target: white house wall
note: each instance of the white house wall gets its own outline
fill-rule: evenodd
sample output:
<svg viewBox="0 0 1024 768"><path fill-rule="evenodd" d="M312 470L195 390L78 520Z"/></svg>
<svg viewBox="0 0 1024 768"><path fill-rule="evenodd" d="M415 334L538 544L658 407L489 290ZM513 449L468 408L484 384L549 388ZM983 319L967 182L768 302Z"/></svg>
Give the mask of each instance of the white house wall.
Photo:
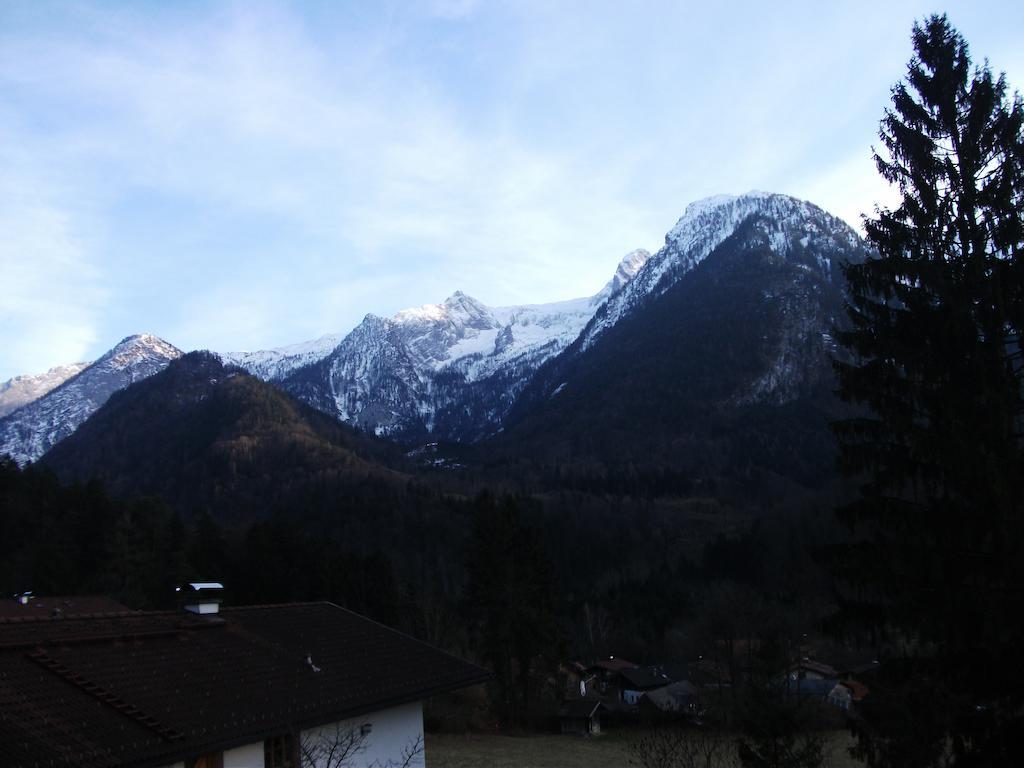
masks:
<svg viewBox="0 0 1024 768"><path fill-rule="evenodd" d="M404 749L423 743L422 702L416 702L301 732L301 738L304 744L320 738L332 739L339 732L359 733L361 728L368 723L372 728L361 744L361 752L345 765L354 768L387 768L389 764L396 767L402 765ZM422 751L410 764L410 768L423 768L426 764ZM310 766L308 768L329 768L324 765ZM226 760L223 768L228 768ZM308 767L304 761L303 768Z"/></svg>
<svg viewBox="0 0 1024 768"><path fill-rule="evenodd" d="M223 768L264 768L264 747L263 742L260 742L229 750L226 750L223 754Z"/></svg>

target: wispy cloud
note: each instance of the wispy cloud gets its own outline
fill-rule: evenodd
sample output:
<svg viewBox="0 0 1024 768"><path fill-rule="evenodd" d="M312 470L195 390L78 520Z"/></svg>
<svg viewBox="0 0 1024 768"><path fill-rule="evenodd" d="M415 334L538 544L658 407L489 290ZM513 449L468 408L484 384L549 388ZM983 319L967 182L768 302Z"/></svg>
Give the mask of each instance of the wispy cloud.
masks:
<svg viewBox="0 0 1024 768"><path fill-rule="evenodd" d="M220 4L15 4L0 6L0 215L9 234L2 240L4 343L0 348L0 377L67 361L137 330L153 330L182 347L237 348L281 344L348 329L363 316L442 299L457 287L494 304L566 298L598 290L626 250L655 247L688 202L703 195L760 188L803 194L850 219L879 193L867 153L891 84L904 70L913 3L890 3L890 24L865 20L859 6L751 7L740 24L731 10L671 3L478 3L471 0L426 0L421 3L290 5L267 1ZM981 26L984 8L967 19Z"/></svg>
<svg viewBox="0 0 1024 768"><path fill-rule="evenodd" d="M38 186L36 181L17 174L16 164L10 153L0 150L0 161L6 171L0 177L0 271L3 277L0 293L0 325L3 329L3 353L0 380L21 373L41 372L56 364L82 361L93 351L104 310L107 293L102 286L102 271L89 258L88 233L77 231L72 218L65 212L67 208Z"/></svg>

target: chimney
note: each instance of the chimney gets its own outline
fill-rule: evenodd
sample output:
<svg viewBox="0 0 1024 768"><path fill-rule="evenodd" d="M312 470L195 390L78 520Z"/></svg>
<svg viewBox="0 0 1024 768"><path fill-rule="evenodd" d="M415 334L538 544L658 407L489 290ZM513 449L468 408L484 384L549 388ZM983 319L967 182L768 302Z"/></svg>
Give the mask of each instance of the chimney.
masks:
<svg viewBox="0 0 1024 768"><path fill-rule="evenodd" d="M220 582L192 582L176 588L185 610L196 614L207 615L218 614L224 588Z"/></svg>

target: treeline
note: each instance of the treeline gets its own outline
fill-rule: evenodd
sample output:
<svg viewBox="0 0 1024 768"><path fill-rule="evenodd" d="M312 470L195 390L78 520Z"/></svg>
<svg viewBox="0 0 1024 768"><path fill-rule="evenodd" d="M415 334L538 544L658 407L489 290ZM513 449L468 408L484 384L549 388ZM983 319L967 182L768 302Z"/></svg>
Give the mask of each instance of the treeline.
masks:
<svg viewBox="0 0 1024 768"><path fill-rule="evenodd" d="M43 467L20 469L11 461L0 462L0 591L8 595L31 589L37 594L108 594L134 609L175 608L174 586L195 579L224 581L229 605L329 600L486 665L498 677L491 693L494 719L518 725L537 723L538 713L552 711L563 693L559 666L569 659L590 660L613 653L647 664L695 658L717 641L705 621L710 603L727 595L744 594L745 605L774 606L821 605L828 592L822 569L808 553L834 533L813 509L786 517L770 516L754 523L713 501L653 504L647 500L568 493L551 496L495 495L484 491L472 499L413 486L393 498L394 508L374 519L369 507L345 510L343 500L335 499L337 514L314 515L302 510L275 510L252 522L228 525L207 514L188 519L158 497L112 498L98 481L65 485Z"/></svg>
<svg viewBox="0 0 1024 768"><path fill-rule="evenodd" d="M40 595L107 594L133 609L164 609L176 607L174 587L188 580L217 579L229 586L228 601L241 604L328 599L386 622L397 623L402 597L391 561L382 551L349 548L340 536L303 532L281 515L243 527L225 528L207 514L188 523L161 498L112 499L98 481L63 486L51 472L38 469L21 470L10 460L0 460L0 591L9 595L29 589Z"/></svg>

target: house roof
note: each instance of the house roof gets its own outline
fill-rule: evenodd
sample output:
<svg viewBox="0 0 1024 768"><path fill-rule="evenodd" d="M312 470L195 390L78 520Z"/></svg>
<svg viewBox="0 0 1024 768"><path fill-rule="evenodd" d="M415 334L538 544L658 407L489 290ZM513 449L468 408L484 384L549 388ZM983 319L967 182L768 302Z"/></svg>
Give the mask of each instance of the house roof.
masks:
<svg viewBox="0 0 1024 768"><path fill-rule="evenodd" d="M165 765L194 755L263 740L269 736L352 717L488 680L489 672L328 602L226 609L211 618L180 612L127 613L86 617L0 619L0 763L11 768L41 768L72 765L88 768Z"/></svg>
<svg viewBox="0 0 1024 768"><path fill-rule="evenodd" d="M834 678L838 676L837 670L830 665L806 658L790 668L791 673L799 670L816 673L828 678Z"/></svg>
<svg viewBox="0 0 1024 768"><path fill-rule="evenodd" d="M659 689L651 690L644 693L641 702L646 701L660 710L668 712L681 710L687 702L691 701L698 695L698 689L691 683L685 680L672 683Z"/></svg>
<svg viewBox="0 0 1024 768"><path fill-rule="evenodd" d="M814 678L809 678L795 681L787 678L783 683L786 692L790 695L796 695L802 697L826 697L836 686L837 680L833 678L826 678L822 679Z"/></svg>
<svg viewBox="0 0 1024 768"><path fill-rule="evenodd" d="M637 668L633 669L624 669L619 673L625 684L624 686L632 690L644 691L666 686L671 682L668 678L649 669L645 668Z"/></svg>
<svg viewBox="0 0 1024 768"><path fill-rule="evenodd" d="M111 598L103 596L59 596L57 597L32 597L23 603L17 599L0 599L0 618L13 618L37 616L48 617L55 614L74 615L127 612L129 609Z"/></svg>

